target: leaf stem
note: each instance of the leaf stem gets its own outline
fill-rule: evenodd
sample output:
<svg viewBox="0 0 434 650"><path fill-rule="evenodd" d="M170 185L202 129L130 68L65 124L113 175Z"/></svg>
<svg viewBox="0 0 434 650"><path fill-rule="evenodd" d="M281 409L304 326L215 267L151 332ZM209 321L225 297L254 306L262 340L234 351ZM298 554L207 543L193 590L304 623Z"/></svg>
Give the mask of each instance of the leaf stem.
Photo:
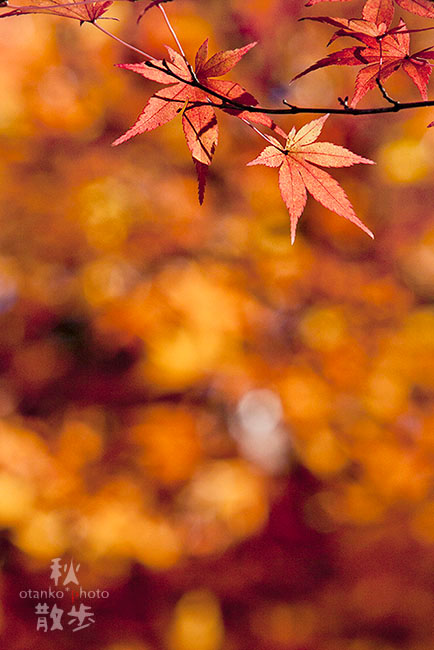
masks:
<svg viewBox="0 0 434 650"><path fill-rule="evenodd" d="M271 140L267 135L263 133L248 120L245 118L241 118L241 120L251 128L261 137L265 140L268 141L266 142L275 148L277 148L276 143ZM285 150L279 148L279 150L283 153L284 151Z"/></svg>
<svg viewBox="0 0 434 650"><path fill-rule="evenodd" d="M95 22L90 23L102 32L120 44L139 54L144 57L150 61L156 61L157 59L143 51L128 43L122 39L116 36Z"/></svg>
<svg viewBox="0 0 434 650"><path fill-rule="evenodd" d="M185 60L186 60L186 56L181 44L178 38L174 29L171 24L164 8L160 5L158 5L158 7L162 13L163 16L168 28L172 35L178 48L180 53L184 59Z"/></svg>

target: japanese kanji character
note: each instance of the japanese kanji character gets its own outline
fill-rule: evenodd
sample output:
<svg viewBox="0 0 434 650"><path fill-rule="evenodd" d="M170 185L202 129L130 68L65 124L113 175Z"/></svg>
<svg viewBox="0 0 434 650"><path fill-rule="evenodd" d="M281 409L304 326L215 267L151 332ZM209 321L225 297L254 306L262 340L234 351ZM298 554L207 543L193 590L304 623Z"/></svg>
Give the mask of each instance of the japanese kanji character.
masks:
<svg viewBox="0 0 434 650"><path fill-rule="evenodd" d="M79 626L73 629L74 632L89 626L90 624L96 621L92 618L94 615L92 611L88 612L85 610L91 610L90 606L86 606L80 603L80 607L77 611L75 604L67 615L74 617L69 621L69 625L74 624L74 618L76 618ZM83 624L87 617L90 621L84 625Z"/></svg>
<svg viewBox="0 0 434 650"><path fill-rule="evenodd" d="M55 603L50 613L50 617L54 620L50 629L53 630L63 630L63 626L61 624L61 618L64 611L63 609L58 608Z"/></svg>
<svg viewBox="0 0 434 650"><path fill-rule="evenodd" d="M48 631L47 619L47 615L49 610L47 603L38 603L35 608L35 612L38 616L37 622L37 626L36 628L38 632L42 628L45 632Z"/></svg>

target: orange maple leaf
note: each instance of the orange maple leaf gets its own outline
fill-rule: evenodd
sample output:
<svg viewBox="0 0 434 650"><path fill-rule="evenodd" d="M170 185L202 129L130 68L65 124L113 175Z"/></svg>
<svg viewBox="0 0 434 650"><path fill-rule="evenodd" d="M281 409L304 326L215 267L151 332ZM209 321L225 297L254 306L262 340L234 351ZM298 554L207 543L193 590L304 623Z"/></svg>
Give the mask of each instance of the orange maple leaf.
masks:
<svg viewBox="0 0 434 650"><path fill-rule="evenodd" d="M327 114L303 126L297 133L294 127L288 136L284 147L276 138L269 137L270 144L252 161L248 165L262 164L271 167L279 168L279 186L282 197L289 211L291 223L291 243L295 242L296 226L307 202L307 191L323 206L348 219L373 238L373 233L357 217L345 192L335 179L317 166L330 167L346 167L358 163L371 164L375 163L352 152L341 146L326 142L316 142L329 115Z"/></svg>

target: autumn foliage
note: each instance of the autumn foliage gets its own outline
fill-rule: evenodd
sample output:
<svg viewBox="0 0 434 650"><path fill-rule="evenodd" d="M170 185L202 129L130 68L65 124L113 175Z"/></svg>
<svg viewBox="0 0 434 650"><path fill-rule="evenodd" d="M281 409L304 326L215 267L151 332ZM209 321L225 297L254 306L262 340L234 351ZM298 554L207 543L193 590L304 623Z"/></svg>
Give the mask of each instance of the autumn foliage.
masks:
<svg viewBox="0 0 434 650"><path fill-rule="evenodd" d="M187 144L197 169L199 188L199 202L203 203L207 168L211 163L218 141L218 132L217 119L214 108L207 103L210 99L205 90L189 85L184 81L191 81L192 75L190 66L179 53L168 47L170 62L166 64L168 71L174 73L175 78L165 73L163 61L151 62L147 61L141 64L126 64L118 66L134 71L148 79L163 84L172 84L175 79L179 79L177 83L153 95L138 119L135 125L113 143L115 145L121 144L136 135L150 131L165 124L182 112L182 126ZM226 80L215 79L229 72L256 43L235 50L217 53L208 59L208 43L206 39L196 54L194 74L200 84L226 98L255 107L258 102L237 83ZM275 126L271 118L256 112L251 120L271 128ZM246 115L244 111L237 111L237 116L242 118Z"/></svg>
<svg viewBox="0 0 434 650"><path fill-rule="evenodd" d="M189 650L432 650L434 533L434 219L434 128L428 74L432 61L432 2L347 1L307 7L289 0L174 0L162 4L169 24L157 2L69 3L9 1L0 20L0 497L0 646L10 649ZM57 557L79 562L82 589L109 591L109 599L89 599L96 622L86 630L36 631L35 599L20 597L25 590L48 590L50 561ZM334 51L347 64L330 66Z"/></svg>
<svg viewBox="0 0 434 650"><path fill-rule="evenodd" d="M382 7L378 10L378 3L369 2L363 7L363 20L341 20L324 17L319 17L311 19L339 27L332 37L331 42L342 36L351 37L361 42L365 45L348 48L332 53L293 78L297 79L312 71L331 65L338 65L363 66L362 70L358 73L355 84L355 92L349 106L355 107L366 93L376 87L378 82L382 82L389 78L393 73L402 68L414 83L419 91L423 100L428 100L427 87L431 71L431 65L427 62L434 59L434 50L427 48L410 55L410 36L404 20L400 20L398 27L390 28L393 16L393 7Z"/></svg>
<svg viewBox="0 0 434 650"><path fill-rule="evenodd" d="M122 136L116 139L113 144L118 145L137 135L154 130L181 114L183 131L197 171L199 203L203 202L208 170L218 143L218 126L214 107L238 117L250 126L255 123L284 135L282 129L276 125L269 115L283 111L261 110L256 99L236 82L216 79L229 72L256 43L252 43L234 50L222 51L208 58L208 39L203 42L196 54L194 68L188 60L163 8L164 2L149 2L138 17L139 21L151 8L160 8L178 47L178 51L168 47L169 61L158 59L125 43L128 48L147 57L143 63L125 64L119 66L134 71L149 80L168 85L165 89L152 95L135 124ZM311 19L338 27L329 43L343 36L354 38L364 44L334 52L295 76L293 81L315 70L332 65L347 66L363 66L356 79L354 95L350 103L340 99L344 112L355 108L364 95L378 85L385 99L391 103L394 110L400 110L399 102L389 97L381 84L401 67L416 85L423 100L428 101L427 90L434 50L426 48L410 55L410 32L401 18L397 27L391 28L394 11L392 0L367 0L363 8L361 18L347 19L316 17ZM326 207L347 218L373 237L372 232L357 218L351 205L342 189L325 173L312 166L291 143L283 150L276 140L253 128L271 144L257 161L270 166L280 166L279 183L282 196L290 214L292 244L295 239L295 228L306 202L306 189ZM45 4L40 0L38 4L15 6L0 17L8 17L31 13L48 13L76 19L93 24L110 36L97 22L113 3L84 0L63 4L57 0ZM317 158L317 164L325 166L346 166L367 160L348 152L343 159L341 150L339 165L335 155L329 153L327 158ZM431 17L432 7L425 5L429 0L408 0L398 3L419 16ZM287 156L285 164L278 163L279 155L273 156L271 148ZM289 104L291 112L306 112ZM316 0L307 4L316 4L323 0Z"/></svg>

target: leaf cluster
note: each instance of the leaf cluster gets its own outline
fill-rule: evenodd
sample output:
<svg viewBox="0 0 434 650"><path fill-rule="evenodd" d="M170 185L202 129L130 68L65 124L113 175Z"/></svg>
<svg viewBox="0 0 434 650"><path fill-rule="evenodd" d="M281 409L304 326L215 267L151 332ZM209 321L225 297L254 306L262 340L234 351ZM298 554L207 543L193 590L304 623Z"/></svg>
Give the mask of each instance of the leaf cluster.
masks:
<svg viewBox="0 0 434 650"><path fill-rule="evenodd" d="M242 121L267 142L267 147L252 163L279 168L279 189L291 217L291 241L294 242L297 223L304 209L308 192L325 207L347 218L371 236L371 232L355 214L352 205L339 184L319 167L344 167L358 163L373 162L335 144L315 142L329 113L358 115L390 112L434 104L428 98L427 89L434 58L434 50L430 47L410 53L410 33L417 30L408 29L403 19L393 27L394 9L393 0L366 0L360 17L349 19L326 16L307 18L336 28L328 44L344 37L354 39L359 43L331 53L295 76L294 81L312 72L332 65L361 67L356 78L352 100L338 98L342 108L301 108L283 101L287 108L275 109L262 107L256 98L236 81L221 79L257 44L253 42L241 47L208 55L208 38L198 49L193 66L189 61L162 5L172 0L153 0L141 11L138 20L152 7L160 10L177 45L177 50L167 46L168 59L157 59L108 32L100 23L108 9L112 7L113 0L79 0L64 3L60 0L36 0L35 4L10 6L0 17L8 17L33 13L46 13L90 23L106 34L142 56L143 62L119 64L120 68L133 71L146 79L165 86L150 97L134 125L114 141L113 145L119 145L137 135L149 132L180 116L185 139L197 172L199 202L203 202L208 170L212 162L219 140L219 132L216 111L222 111ZM419 91L422 101L401 103L388 95L382 84L399 69L408 75ZM297 133L292 129L288 135L273 119L271 115L303 113L324 113L323 117L308 123ZM395 0L399 6L419 16L434 18L434 8L430 0ZM387 104L384 108L356 109L363 96L378 86ZM307 7L323 1L310 0ZM275 137L284 139L284 144Z"/></svg>

